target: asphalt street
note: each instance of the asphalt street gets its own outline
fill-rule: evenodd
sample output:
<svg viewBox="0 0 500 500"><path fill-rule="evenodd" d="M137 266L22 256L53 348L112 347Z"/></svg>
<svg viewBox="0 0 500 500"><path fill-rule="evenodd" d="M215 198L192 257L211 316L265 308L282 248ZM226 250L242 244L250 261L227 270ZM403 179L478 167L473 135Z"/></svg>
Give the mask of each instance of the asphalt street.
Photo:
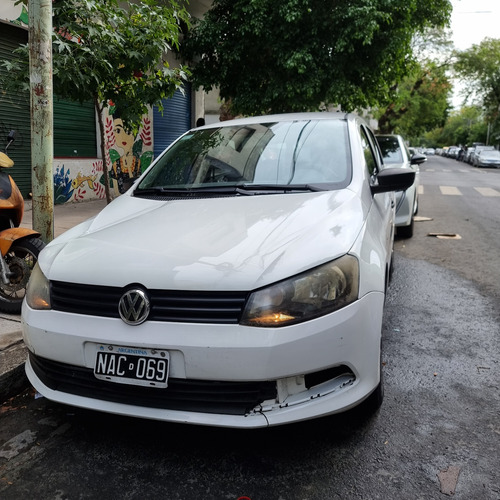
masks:
<svg viewBox="0 0 500 500"><path fill-rule="evenodd" d="M356 412L282 427L250 431L176 425L115 416L54 404L28 390L0 406L0 498L7 500L23 498L56 499L113 498L146 498L236 500L425 499L500 500L499 450L500 446L500 336L498 264L493 256L500 255L500 171L482 171L441 158L431 158L422 169L419 217L413 238L395 241L395 270L387 298L383 329L383 370L386 391L383 406L370 420ZM475 188L490 188L499 195L485 196ZM441 187L455 187L460 194L449 195ZM439 239L434 233L449 234Z"/></svg>

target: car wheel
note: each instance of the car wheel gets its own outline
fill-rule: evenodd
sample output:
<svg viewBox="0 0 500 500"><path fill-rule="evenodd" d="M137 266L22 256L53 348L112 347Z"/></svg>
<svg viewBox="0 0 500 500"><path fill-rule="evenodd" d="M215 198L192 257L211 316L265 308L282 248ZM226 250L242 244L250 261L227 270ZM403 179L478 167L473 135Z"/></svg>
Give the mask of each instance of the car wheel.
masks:
<svg viewBox="0 0 500 500"><path fill-rule="evenodd" d="M31 273L37 262L39 253L43 249L45 245L43 241L37 237L29 237L14 241L14 242L4 258L7 263L12 274L7 284L0 281L0 311L9 314L20 314L23 300Z"/></svg>
<svg viewBox="0 0 500 500"><path fill-rule="evenodd" d="M380 379L379 383L373 392L358 406L354 409L356 414L363 419L369 418L376 413L382 404L384 397L384 385L383 370L382 361L380 358Z"/></svg>

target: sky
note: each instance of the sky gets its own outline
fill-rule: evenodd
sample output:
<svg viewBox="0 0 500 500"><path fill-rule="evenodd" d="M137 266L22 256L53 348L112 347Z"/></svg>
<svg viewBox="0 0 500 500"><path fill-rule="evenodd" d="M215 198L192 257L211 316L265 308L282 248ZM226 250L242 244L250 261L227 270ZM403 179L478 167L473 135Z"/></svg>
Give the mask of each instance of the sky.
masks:
<svg viewBox="0 0 500 500"><path fill-rule="evenodd" d="M460 50L465 50L469 48L473 45L478 44L486 37L495 38L500 38L500 0L451 0L453 6L453 10L451 18L451 28L453 32L453 41L456 48ZM459 82L454 82L455 91L452 101L454 108L460 108L462 100L459 94L461 86Z"/></svg>
<svg viewBox="0 0 500 500"><path fill-rule="evenodd" d="M453 40L457 49L464 50L470 47L474 44L480 43L485 37L500 38L500 0L452 0L453 10L451 21L451 27L453 31Z"/></svg>

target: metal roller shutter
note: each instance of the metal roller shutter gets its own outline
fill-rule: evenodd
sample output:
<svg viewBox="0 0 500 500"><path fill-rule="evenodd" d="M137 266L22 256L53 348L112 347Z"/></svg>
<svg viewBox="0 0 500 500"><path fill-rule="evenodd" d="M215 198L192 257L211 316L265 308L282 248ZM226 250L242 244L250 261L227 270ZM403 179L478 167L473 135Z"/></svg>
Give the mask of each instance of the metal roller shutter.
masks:
<svg viewBox="0 0 500 500"><path fill-rule="evenodd" d="M9 170L25 199L31 191L31 141L30 118L30 106L29 93L21 91L5 93L0 89L0 151L4 150L7 136L10 130L17 130L16 141L11 145L8 151L9 156L16 164ZM28 40L28 32L21 28L2 23L0 31L0 60L13 60L13 51L20 45L26 44ZM4 68L0 66L0 74L8 74Z"/></svg>
<svg viewBox="0 0 500 500"><path fill-rule="evenodd" d="M153 112L153 122L154 154L155 158L178 137L191 128L191 90L190 86L186 86L183 93L178 89L172 98L163 100L163 116L155 106Z"/></svg>
<svg viewBox="0 0 500 500"><path fill-rule="evenodd" d="M93 103L81 103L54 98L54 157L61 157L95 158L97 154L96 123Z"/></svg>

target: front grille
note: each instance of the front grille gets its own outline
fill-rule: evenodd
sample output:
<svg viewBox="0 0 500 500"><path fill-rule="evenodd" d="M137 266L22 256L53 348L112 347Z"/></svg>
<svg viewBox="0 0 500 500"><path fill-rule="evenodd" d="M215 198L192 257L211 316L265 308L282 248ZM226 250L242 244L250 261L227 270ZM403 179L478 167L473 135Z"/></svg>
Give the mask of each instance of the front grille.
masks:
<svg viewBox="0 0 500 500"><path fill-rule="evenodd" d="M235 324L239 322L247 298L248 292L232 292L179 291L157 290L146 290L151 302L151 312L147 320L196 323ZM54 310L79 314L119 318L118 303L125 289L120 287L99 286L78 284L58 281L51 281L51 296L52 306Z"/></svg>
<svg viewBox="0 0 500 500"><path fill-rule="evenodd" d="M229 382L179 379L169 378L168 387L163 389L112 383L95 378L92 369L84 368L53 361L39 357L30 352L29 357L32 368L40 380L48 387L53 390L96 399L144 407L218 414L245 415L265 400L277 398L276 384L270 381L258 382Z"/></svg>

